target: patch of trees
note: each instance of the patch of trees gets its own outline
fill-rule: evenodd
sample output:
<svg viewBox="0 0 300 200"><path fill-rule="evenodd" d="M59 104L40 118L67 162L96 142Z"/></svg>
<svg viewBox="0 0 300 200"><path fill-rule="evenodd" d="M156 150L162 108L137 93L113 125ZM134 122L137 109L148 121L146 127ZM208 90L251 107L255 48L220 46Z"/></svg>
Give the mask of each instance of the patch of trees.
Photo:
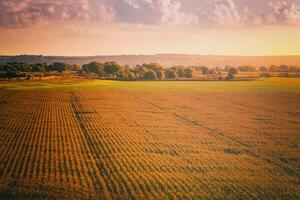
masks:
<svg viewBox="0 0 300 200"><path fill-rule="evenodd" d="M243 66L239 66L238 69L239 71L244 72L256 72L256 70L257 70L255 66L250 66L247 65Z"/></svg>
<svg viewBox="0 0 300 200"><path fill-rule="evenodd" d="M289 66L283 65L277 66L274 65L270 66L268 71L271 72L300 72L300 67L298 66Z"/></svg>
<svg viewBox="0 0 300 200"><path fill-rule="evenodd" d="M78 71L81 69L80 66L57 62L47 65L49 64L44 63L28 64L24 63L13 62L13 63L0 64L0 77L4 78L23 77L31 77L34 72L36 76L41 75L47 75L47 72L55 72L74 71Z"/></svg>
<svg viewBox="0 0 300 200"><path fill-rule="evenodd" d="M261 73L268 72L291 72L289 73L296 72L300 72L300 66L292 66L282 65L278 66L274 65L268 66L270 67L264 66L257 67L253 66L246 65L244 66L240 66L238 67L238 71L243 72L263 72ZM225 70L228 71L228 70L230 67Z"/></svg>
<svg viewBox="0 0 300 200"><path fill-rule="evenodd" d="M189 68L183 67L175 67L168 69L164 68L160 65L156 63L137 65L134 67L126 65L124 66L118 64L114 62L104 62L106 63L91 62L91 63L83 65L82 70L87 73L94 73L100 77L107 78L114 78L128 80L163 80L167 79L171 80L177 78L177 77L182 78L193 78L193 70Z"/></svg>

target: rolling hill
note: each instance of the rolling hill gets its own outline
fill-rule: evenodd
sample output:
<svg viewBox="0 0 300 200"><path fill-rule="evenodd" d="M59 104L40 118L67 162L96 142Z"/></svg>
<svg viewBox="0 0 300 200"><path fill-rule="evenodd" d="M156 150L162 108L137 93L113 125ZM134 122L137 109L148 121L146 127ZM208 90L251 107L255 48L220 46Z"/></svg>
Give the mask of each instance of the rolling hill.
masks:
<svg viewBox="0 0 300 200"><path fill-rule="evenodd" d="M294 55L296 56L228 56L206 55L199 55L177 54L157 54L155 55L133 55L95 56L53 56L31 55L5 56L0 56L0 63L18 62L22 62L30 64L37 63L44 63L63 62L71 64L85 64L94 61L103 62L110 61L114 61L123 64L134 65L146 63L158 63L164 66L168 67L176 65L193 66L206 66L210 67L230 65L232 66L249 65L260 66L279 65L283 64L288 65L300 65L300 56Z"/></svg>

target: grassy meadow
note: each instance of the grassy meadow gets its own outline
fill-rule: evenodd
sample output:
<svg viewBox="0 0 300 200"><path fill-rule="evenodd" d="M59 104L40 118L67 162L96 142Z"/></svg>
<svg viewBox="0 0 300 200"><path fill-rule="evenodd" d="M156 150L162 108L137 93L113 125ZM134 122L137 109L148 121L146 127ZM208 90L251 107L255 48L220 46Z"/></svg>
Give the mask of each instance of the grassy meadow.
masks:
<svg viewBox="0 0 300 200"><path fill-rule="evenodd" d="M261 78L251 81L122 81L100 80L89 80L81 79L83 80L71 79L64 80L28 81L0 81L0 88L3 88L15 90L42 90L46 89L63 90L137 90L159 90L186 91L195 91L218 92L241 92L245 93L266 92L283 92L300 93L300 78Z"/></svg>
<svg viewBox="0 0 300 200"><path fill-rule="evenodd" d="M130 82L101 80L71 79L39 81L0 81L0 199L271 199L300 199L300 78L268 78L251 81L134 81Z"/></svg>

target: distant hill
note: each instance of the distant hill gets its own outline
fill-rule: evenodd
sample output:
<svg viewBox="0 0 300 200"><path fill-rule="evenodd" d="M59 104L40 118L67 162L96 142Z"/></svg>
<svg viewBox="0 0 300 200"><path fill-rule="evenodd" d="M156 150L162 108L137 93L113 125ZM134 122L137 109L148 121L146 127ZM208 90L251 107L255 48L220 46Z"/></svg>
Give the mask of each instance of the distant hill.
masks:
<svg viewBox="0 0 300 200"><path fill-rule="evenodd" d="M114 61L123 64L133 65L147 63L158 63L164 66L168 67L176 65L193 66L206 66L210 67L230 65L232 66L249 65L260 66L279 65L283 64L288 65L300 65L300 56L225 56L203 55L172 54L158 54L156 55L128 55L106 56L53 56L31 55L7 56L0 56L0 63L17 62L22 62L30 64L39 63L44 63L63 62L71 64L78 64L82 65L94 61L103 62L110 61Z"/></svg>

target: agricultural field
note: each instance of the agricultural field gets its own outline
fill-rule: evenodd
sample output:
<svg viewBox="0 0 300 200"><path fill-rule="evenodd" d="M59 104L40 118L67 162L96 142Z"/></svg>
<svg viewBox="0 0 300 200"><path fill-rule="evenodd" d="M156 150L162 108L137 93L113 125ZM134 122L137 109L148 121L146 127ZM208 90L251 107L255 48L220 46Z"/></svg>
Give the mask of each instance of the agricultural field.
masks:
<svg viewBox="0 0 300 200"><path fill-rule="evenodd" d="M85 80L0 81L0 199L271 199L300 199L300 78L269 78L252 81L213 81L203 82L191 81L123 82L119 81Z"/></svg>

